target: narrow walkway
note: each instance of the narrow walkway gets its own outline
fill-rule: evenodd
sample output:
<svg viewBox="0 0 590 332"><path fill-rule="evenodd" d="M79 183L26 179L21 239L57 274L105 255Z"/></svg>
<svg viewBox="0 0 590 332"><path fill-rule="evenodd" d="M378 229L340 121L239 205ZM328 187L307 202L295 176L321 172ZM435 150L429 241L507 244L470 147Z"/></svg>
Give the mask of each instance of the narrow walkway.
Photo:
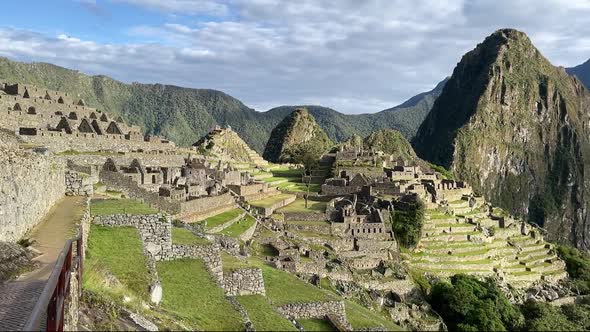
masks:
<svg viewBox="0 0 590 332"><path fill-rule="evenodd" d="M38 262L38 268L22 275L15 280L0 284L0 331L13 330L22 330L53 269L57 259L67 240L75 235L77 223L81 220L85 202L85 197L65 197L56 204L39 224L29 233L27 237L36 240L32 247L43 253L34 260Z"/></svg>

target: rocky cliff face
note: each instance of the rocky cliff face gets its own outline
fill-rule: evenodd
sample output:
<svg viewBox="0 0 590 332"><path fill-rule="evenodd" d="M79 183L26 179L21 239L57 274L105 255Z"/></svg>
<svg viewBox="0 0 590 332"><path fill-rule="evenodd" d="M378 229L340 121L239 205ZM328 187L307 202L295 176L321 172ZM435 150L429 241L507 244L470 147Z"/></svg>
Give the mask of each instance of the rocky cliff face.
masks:
<svg viewBox="0 0 590 332"><path fill-rule="evenodd" d="M582 248L590 248L590 218L588 214L590 184L587 176L590 154L590 94L577 79L568 75L565 70L551 65L532 44L525 34L515 30L506 29L497 31L488 37L472 51L463 56L430 113L421 126L413 143L419 156L428 160L451 168L457 177L467 181L494 203L545 227L550 238L560 241L569 241Z"/></svg>
<svg viewBox="0 0 590 332"><path fill-rule="evenodd" d="M333 143L306 109L301 108L296 110L283 119L272 131L270 138L266 145L263 156L267 160L274 162L295 162L296 154L307 147L322 152L329 150Z"/></svg>

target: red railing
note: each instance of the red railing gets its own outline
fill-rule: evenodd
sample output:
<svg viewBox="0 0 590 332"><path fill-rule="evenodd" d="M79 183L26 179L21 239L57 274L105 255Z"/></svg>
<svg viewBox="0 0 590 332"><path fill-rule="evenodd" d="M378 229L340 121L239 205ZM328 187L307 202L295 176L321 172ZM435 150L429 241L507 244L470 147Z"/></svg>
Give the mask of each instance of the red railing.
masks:
<svg viewBox="0 0 590 332"><path fill-rule="evenodd" d="M78 285L78 291L81 292L82 275L83 265L83 252L84 248L81 233L81 229L79 229L77 236L73 239L68 240L58 258L50 276L24 328L25 331L38 331L43 329L43 318L46 317L45 331L63 331L64 323L64 312L66 301L70 292L70 280L71 272L77 271ZM76 242L76 251L74 256L74 242Z"/></svg>

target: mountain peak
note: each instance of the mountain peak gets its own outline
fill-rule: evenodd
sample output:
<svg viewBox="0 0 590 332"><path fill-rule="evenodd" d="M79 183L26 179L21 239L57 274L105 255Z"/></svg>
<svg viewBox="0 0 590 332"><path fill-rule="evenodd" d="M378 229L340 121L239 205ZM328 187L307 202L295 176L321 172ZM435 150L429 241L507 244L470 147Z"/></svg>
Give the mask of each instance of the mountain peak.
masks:
<svg viewBox="0 0 590 332"><path fill-rule="evenodd" d="M314 117L304 108L298 108L283 119L272 131L268 142L265 148L263 156L265 159L274 162L294 162L295 152L302 149L302 147L317 149L319 154L329 149L333 144L321 127L317 123Z"/></svg>

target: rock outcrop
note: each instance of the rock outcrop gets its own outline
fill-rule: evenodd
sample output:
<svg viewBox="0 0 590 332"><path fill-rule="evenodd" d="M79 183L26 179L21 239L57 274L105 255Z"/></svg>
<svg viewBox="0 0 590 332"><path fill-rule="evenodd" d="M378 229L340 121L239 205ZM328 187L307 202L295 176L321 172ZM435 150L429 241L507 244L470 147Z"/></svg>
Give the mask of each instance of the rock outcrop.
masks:
<svg viewBox="0 0 590 332"><path fill-rule="evenodd" d="M268 164L259 154L248 146L237 133L230 128L215 128L205 136L192 145L200 152L206 154L213 154L223 159L228 160L259 165L263 166Z"/></svg>
<svg viewBox="0 0 590 332"><path fill-rule="evenodd" d="M525 33L505 28L493 33L473 50L463 56L430 113L421 126L413 143L419 157L451 168L457 177L469 182L477 192L483 194L493 203L521 215L546 228L550 240L569 241L581 248L590 248L589 198L588 159L590 155L589 129L590 117L590 94L578 79L567 74L564 69L553 66L533 45Z"/></svg>
<svg viewBox="0 0 590 332"><path fill-rule="evenodd" d="M284 119L273 129L269 140L266 145L263 156L267 160L274 162L297 162L298 155L303 152L315 151L318 155L316 159L324 152L328 151L333 145L333 143L306 109L301 108L294 111Z"/></svg>

